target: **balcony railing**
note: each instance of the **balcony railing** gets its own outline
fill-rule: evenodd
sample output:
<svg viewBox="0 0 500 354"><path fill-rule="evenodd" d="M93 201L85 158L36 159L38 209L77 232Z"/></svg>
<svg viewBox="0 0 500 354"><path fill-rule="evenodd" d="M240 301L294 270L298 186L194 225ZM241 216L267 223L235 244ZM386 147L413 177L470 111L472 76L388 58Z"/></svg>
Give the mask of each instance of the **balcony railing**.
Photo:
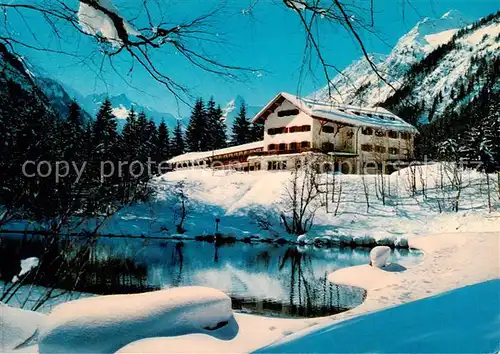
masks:
<svg viewBox="0 0 500 354"><path fill-rule="evenodd" d="M307 148L300 148L296 149L274 150L256 152L249 154L249 157L258 156L268 156L277 155L296 154L306 152L311 152L328 154L335 153L347 153L352 155L353 151L347 151L336 150L334 151L330 149Z"/></svg>

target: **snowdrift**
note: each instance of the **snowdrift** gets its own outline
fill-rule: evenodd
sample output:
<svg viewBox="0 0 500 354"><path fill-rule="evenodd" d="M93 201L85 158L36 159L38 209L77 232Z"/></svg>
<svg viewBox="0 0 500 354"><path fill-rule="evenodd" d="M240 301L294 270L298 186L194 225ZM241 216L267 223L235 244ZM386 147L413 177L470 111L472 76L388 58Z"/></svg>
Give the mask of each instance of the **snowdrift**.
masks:
<svg viewBox="0 0 500 354"><path fill-rule="evenodd" d="M368 352L393 353L491 353L498 350L498 310L500 306L500 280L493 280L475 285L462 288L440 295L337 323L325 326L307 335L293 335L273 345L260 349L257 353L296 353L300 352L333 353L363 353Z"/></svg>
<svg viewBox="0 0 500 354"><path fill-rule="evenodd" d="M141 294L100 296L73 301L59 305L47 317L39 329L39 353L111 353L132 342L145 338L156 337L177 336L192 333L208 333L232 321L231 299L223 293L214 289L202 287L182 287Z"/></svg>
<svg viewBox="0 0 500 354"><path fill-rule="evenodd" d="M45 315L36 312L19 309L8 306L0 302L0 353L12 352L17 347L24 343L36 334L38 327L42 324L46 317Z"/></svg>

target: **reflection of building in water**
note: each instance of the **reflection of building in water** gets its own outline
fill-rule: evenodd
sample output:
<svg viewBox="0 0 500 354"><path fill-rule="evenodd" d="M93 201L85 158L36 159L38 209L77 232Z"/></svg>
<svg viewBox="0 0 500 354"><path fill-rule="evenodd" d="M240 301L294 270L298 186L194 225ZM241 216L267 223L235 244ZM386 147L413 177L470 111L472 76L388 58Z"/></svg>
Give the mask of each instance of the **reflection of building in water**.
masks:
<svg viewBox="0 0 500 354"><path fill-rule="evenodd" d="M246 171L261 170L286 170L296 167L304 156L311 155L324 158L331 164L329 168L349 173L359 173L363 167L368 172L375 172L383 162L408 161L414 157L414 138L418 132L415 127L382 107L366 108L334 104L330 102L319 102L297 97L286 93L280 93L269 102L251 121L255 124L262 124L264 128L263 141L206 152L194 152L174 157L168 161L176 169L202 168L209 167L216 169L237 169Z"/></svg>

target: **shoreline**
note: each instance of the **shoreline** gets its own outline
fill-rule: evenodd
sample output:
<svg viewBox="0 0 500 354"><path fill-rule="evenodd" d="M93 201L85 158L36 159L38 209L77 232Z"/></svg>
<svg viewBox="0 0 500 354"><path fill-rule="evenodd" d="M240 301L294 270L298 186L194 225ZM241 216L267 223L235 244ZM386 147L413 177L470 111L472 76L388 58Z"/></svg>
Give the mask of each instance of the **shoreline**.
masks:
<svg viewBox="0 0 500 354"><path fill-rule="evenodd" d="M271 345L275 345L295 338L299 338L343 321L449 291L457 288L499 278L500 233L458 233L433 235L410 238L410 246L418 249L423 253L421 262L398 272L380 269L365 265L343 268L329 274L328 278L331 283L360 287L366 290L366 297L362 304L348 311L330 316L305 319L291 319L275 318L239 313L233 313L238 327L238 332L235 337L229 340L221 340L205 334L190 334L182 336L143 339L128 345L122 352L199 352L201 346L204 352L220 353L241 352L252 352ZM24 348L24 352L37 351L36 346Z"/></svg>

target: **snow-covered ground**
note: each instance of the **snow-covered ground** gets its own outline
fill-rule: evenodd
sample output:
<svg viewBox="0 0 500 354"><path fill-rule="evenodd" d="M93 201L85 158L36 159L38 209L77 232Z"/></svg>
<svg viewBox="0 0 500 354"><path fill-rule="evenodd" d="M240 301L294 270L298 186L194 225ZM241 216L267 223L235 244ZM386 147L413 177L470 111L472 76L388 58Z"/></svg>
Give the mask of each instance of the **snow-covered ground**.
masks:
<svg viewBox="0 0 500 354"><path fill-rule="evenodd" d="M498 349L499 280L491 281L499 278L500 233L452 233L410 238L410 245L422 249L426 255L420 264L409 266L393 264L384 269L361 266L338 270L330 275L330 281L365 287L368 292L365 302L353 310L337 315L313 319L283 319L237 314L218 330L212 323L198 333L173 336L160 330L145 334L142 327L134 324L155 320L165 313L159 310L161 303L167 303L180 311L173 313L183 327L196 317L182 315L181 300L166 296L154 306L144 303L144 311L126 317L125 322L131 324L125 329L111 324L123 318L126 311L134 311L128 305L123 308L120 304L137 303L132 299L120 301L99 311L99 306L94 306L88 301L105 302L108 297L88 299L62 305L46 317L31 317L42 322L32 321L29 315L24 322L22 317L15 317L16 309L1 306L2 334L13 333L13 326L19 334L15 340L4 341L4 351L11 351L14 346L33 336L35 340L33 345L21 348L21 352L44 352L43 347L36 344L35 326L43 334L46 328L55 328L52 324L60 324L64 335L65 323L73 325L83 322L97 332L110 330L101 351L123 344L122 334L132 331L136 340L119 349L119 353L210 352L250 352L258 350L265 352L491 352ZM76 326L67 341L62 334L57 341L59 349L68 352L74 350L73 341L79 338ZM203 319L227 320L231 314L216 307ZM199 307L207 310L225 296L215 296L215 301ZM435 297L441 293L474 284L479 284ZM393 307L427 297L431 298L397 307ZM13 324L8 320L14 317L21 320ZM200 304L203 300L204 292L200 292ZM94 348L100 349L97 340Z"/></svg>
<svg viewBox="0 0 500 354"><path fill-rule="evenodd" d="M460 172L458 177L462 179L460 191L453 188L454 172L452 168L444 164L431 164L405 169L384 177L385 201L381 198L381 176L335 175L335 201L341 198L339 203L331 202L333 175L324 174L319 178L324 182L329 179L329 211L323 206L316 211L313 227L301 241L310 241L315 238L337 241L354 241L359 244L368 243L372 240L388 240L389 244L412 236L441 232L500 231L500 200L498 196L496 175L490 175L490 188L492 212L488 210L487 184L485 175L476 171L468 170ZM286 186L290 183L291 173L286 171L278 172L259 171L250 173L196 169L168 173L152 181L158 193L154 201L124 209L108 222L100 232L129 235L191 237L216 234L216 218L220 218L219 232L241 239L250 236L273 239L286 238L295 241L296 237L287 234L280 221ZM179 194L181 189L186 196L187 217L183 226L187 231L182 235L177 235L175 226L179 220L180 207ZM459 193L458 212L453 211L453 204ZM368 205L366 195L364 185L368 193Z"/></svg>
<svg viewBox="0 0 500 354"><path fill-rule="evenodd" d="M159 313L148 305L140 317L126 316L120 305L128 303L127 296L116 302L117 307L107 306L99 311L99 297L60 305L45 317L27 313L17 317L14 309L4 306L0 307L2 345L4 351L11 351L21 343L26 342L18 351L26 352L75 351L74 339L80 336L80 326L70 328L71 341L66 339L66 321L71 324L85 322L96 332L117 328L117 334L112 330L91 350L129 352L244 352L261 351L402 352L496 351L500 336L498 332L498 281L452 291L459 288L498 279L500 274L500 217L495 175L490 176L491 214L488 210L487 186L484 174L473 171L465 171L458 174L444 164L433 164L414 168L415 178L409 168L385 177L384 183L387 194L384 203L379 197L381 180L374 176L336 176L336 191L342 184L342 192L337 214L319 209L316 216L316 224L303 239L322 238L407 238L410 247L421 249L424 255L420 264L391 264L383 269L365 265L341 269L330 274L329 280L334 283L360 287L367 290L367 297L361 305L347 312L322 318L296 319L270 318L223 311L214 303L200 298L200 310L206 311L206 318L219 318L216 322L180 333L158 330L146 333L136 327L137 323L158 320ZM185 224L187 237L214 233L216 216L221 219L218 231L240 237L255 235L277 238L285 235L278 220L281 196L290 177L290 172L229 173L197 170L169 173L154 180L158 193L155 201L125 209L107 224L105 232L172 236L179 199L177 191L182 183L189 212ZM178 298L164 313L174 311L173 317L183 329L195 316ZM62 334L57 335L50 346L43 345L45 336L62 323ZM261 231L255 220L255 215L268 216L269 230ZM385 331L385 323L398 340L378 340ZM450 180L462 180L460 191L455 190ZM447 292L451 293L411 304L407 303ZM122 320L131 325L125 328L111 325ZM134 332L128 339L120 340L122 332ZM68 313L73 306L78 307L82 315ZM368 187L369 205L367 209L364 186ZM458 212L452 211L459 191ZM415 187L412 193L412 179Z"/></svg>

